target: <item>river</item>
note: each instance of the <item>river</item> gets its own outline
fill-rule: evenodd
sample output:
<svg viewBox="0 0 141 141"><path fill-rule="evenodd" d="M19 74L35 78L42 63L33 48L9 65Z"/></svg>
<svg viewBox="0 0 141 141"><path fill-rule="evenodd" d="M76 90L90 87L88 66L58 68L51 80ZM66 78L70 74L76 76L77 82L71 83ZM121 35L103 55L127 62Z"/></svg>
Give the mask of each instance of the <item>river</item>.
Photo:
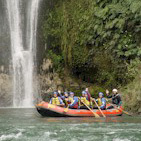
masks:
<svg viewBox="0 0 141 141"><path fill-rule="evenodd" d="M36 109L23 109L5 108L1 108L0 111L0 141L141 141L141 117L137 116L135 117L131 117L127 116L106 118L107 119L101 118L97 119L93 118L48 118L42 117L37 113Z"/></svg>

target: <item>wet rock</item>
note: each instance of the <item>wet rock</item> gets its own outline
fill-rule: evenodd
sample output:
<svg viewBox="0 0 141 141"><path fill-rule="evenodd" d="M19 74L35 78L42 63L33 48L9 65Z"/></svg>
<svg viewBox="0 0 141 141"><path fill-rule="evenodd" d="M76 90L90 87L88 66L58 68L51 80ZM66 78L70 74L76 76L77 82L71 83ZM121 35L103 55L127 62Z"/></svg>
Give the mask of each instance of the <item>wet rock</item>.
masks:
<svg viewBox="0 0 141 141"><path fill-rule="evenodd" d="M38 74L38 80L40 89L40 93L43 94L45 94L53 92L53 91L58 89L58 86L62 85L62 80L60 79L58 74L53 71L53 65L51 60L49 59L45 59L44 58L43 63L40 68L40 74Z"/></svg>
<svg viewBox="0 0 141 141"><path fill-rule="evenodd" d="M71 77L68 72L69 71L64 71L63 74L58 74L58 73L54 71L52 61L49 59L45 59L44 58L43 63L40 67L40 74L38 74L38 78L39 86L40 89L39 92L43 99L47 99L45 97L51 93L56 90L61 90L62 92L65 91L73 91L77 93L83 89L87 87L87 84L80 82L82 81L77 81L76 79Z"/></svg>
<svg viewBox="0 0 141 141"><path fill-rule="evenodd" d="M12 104L12 81L11 76L3 73L2 73L0 75L0 107L10 107Z"/></svg>

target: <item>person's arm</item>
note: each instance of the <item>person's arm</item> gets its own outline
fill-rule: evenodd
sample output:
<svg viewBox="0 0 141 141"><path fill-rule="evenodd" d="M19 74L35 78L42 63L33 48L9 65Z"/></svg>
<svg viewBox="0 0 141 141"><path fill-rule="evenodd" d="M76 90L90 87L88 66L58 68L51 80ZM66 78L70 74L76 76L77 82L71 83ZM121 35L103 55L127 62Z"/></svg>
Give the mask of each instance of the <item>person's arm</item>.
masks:
<svg viewBox="0 0 141 141"><path fill-rule="evenodd" d="M59 97L60 104L63 105L64 105L64 104L63 100Z"/></svg>
<svg viewBox="0 0 141 141"><path fill-rule="evenodd" d="M59 96L62 100L64 97L61 93L61 91L58 91Z"/></svg>
<svg viewBox="0 0 141 141"><path fill-rule="evenodd" d="M60 97L63 101L65 98L65 96L60 95Z"/></svg>
<svg viewBox="0 0 141 141"><path fill-rule="evenodd" d="M108 94L110 93L108 89L106 89L106 92L105 90L107 98L113 98L111 97L113 96Z"/></svg>
<svg viewBox="0 0 141 141"><path fill-rule="evenodd" d="M76 97L74 97L74 99L73 103L69 104L70 107L72 107L76 104L78 103L78 98Z"/></svg>
<svg viewBox="0 0 141 141"><path fill-rule="evenodd" d="M51 97L49 104L52 104L52 99Z"/></svg>
<svg viewBox="0 0 141 141"><path fill-rule="evenodd" d="M87 100L90 101L91 99L91 95L88 90L88 88L86 88L87 96L88 97Z"/></svg>
<svg viewBox="0 0 141 141"><path fill-rule="evenodd" d="M102 105L99 107L102 109L106 107L106 99L104 98L102 98Z"/></svg>
<svg viewBox="0 0 141 141"><path fill-rule="evenodd" d="M112 95L108 95L107 98L112 98Z"/></svg>

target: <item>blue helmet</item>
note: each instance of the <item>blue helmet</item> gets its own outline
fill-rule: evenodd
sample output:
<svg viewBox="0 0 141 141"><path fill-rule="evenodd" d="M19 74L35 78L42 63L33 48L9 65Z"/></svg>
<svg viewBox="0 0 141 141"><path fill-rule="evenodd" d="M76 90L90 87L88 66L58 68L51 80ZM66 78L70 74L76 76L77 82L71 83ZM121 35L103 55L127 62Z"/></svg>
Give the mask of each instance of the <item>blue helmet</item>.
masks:
<svg viewBox="0 0 141 141"><path fill-rule="evenodd" d="M70 92L70 95L74 95L74 92Z"/></svg>
<svg viewBox="0 0 141 141"><path fill-rule="evenodd" d="M102 97L105 95L101 92L99 92L99 96L103 96Z"/></svg>
<svg viewBox="0 0 141 141"><path fill-rule="evenodd" d="M87 94L87 92L86 91L82 91L82 94Z"/></svg>
<svg viewBox="0 0 141 141"><path fill-rule="evenodd" d="M54 91L56 92L53 92L53 94L57 94L58 96L58 92Z"/></svg>
<svg viewBox="0 0 141 141"><path fill-rule="evenodd" d="M64 92L64 94L68 94L68 92Z"/></svg>

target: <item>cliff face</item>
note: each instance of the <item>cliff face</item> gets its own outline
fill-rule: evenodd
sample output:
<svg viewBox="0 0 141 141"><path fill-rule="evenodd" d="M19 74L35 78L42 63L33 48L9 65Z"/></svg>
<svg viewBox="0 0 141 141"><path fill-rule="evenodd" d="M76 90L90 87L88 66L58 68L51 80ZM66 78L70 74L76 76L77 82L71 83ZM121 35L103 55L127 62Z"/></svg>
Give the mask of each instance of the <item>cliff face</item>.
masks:
<svg viewBox="0 0 141 141"><path fill-rule="evenodd" d="M10 75L11 69L11 56L10 39L9 26L8 21L6 5L6 1L4 0L0 0L0 107L8 107L12 106L13 87L12 86L13 83L11 73Z"/></svg>
<svg viewBox="0 0 141 141"><path fill-rule="evenodd" d="M0 0L0 66L3 65L3 66L8 68L9 67L11 55L10 50L10 39L9 30L8 21L6 13L5 3L7 3L3 0Z"/></svg>
<svg viewBox="0 0 141 141"><path fill-rule="evenodd" d="M5 68L4 70L4 66L1 66L0 69L0 107L11 107L12 105L12 98L13 94L12 87L12 80L11 76L7 74Z"/></svg>
<svg viewBox="0 0 141 141"><path fill-rule="evenodd" d="M46 101L50 99L47 98L49 98L49 94L50 94L54 91L58 89L62 88L62 84L63 84L60 78L59 79L59 75L55 72L54 73L52 62L50 59L47 59L45 58L42 63L40 67L38 75L37 74L38 85L37 87L39 88L38 95L38 99L39 101L44 100Z"/></svg>
<svg viewBox="0 0 141 141"><path fill-rule="evenodd" d="M44 58L43 63L40 68L40 74L38 75L39 85L41 92L41 93L45 93L54 92L52 91L57 90L58 87L62 85L62 82L57 73L54 72L51 60L49 59L45 59Z"/></svg>

